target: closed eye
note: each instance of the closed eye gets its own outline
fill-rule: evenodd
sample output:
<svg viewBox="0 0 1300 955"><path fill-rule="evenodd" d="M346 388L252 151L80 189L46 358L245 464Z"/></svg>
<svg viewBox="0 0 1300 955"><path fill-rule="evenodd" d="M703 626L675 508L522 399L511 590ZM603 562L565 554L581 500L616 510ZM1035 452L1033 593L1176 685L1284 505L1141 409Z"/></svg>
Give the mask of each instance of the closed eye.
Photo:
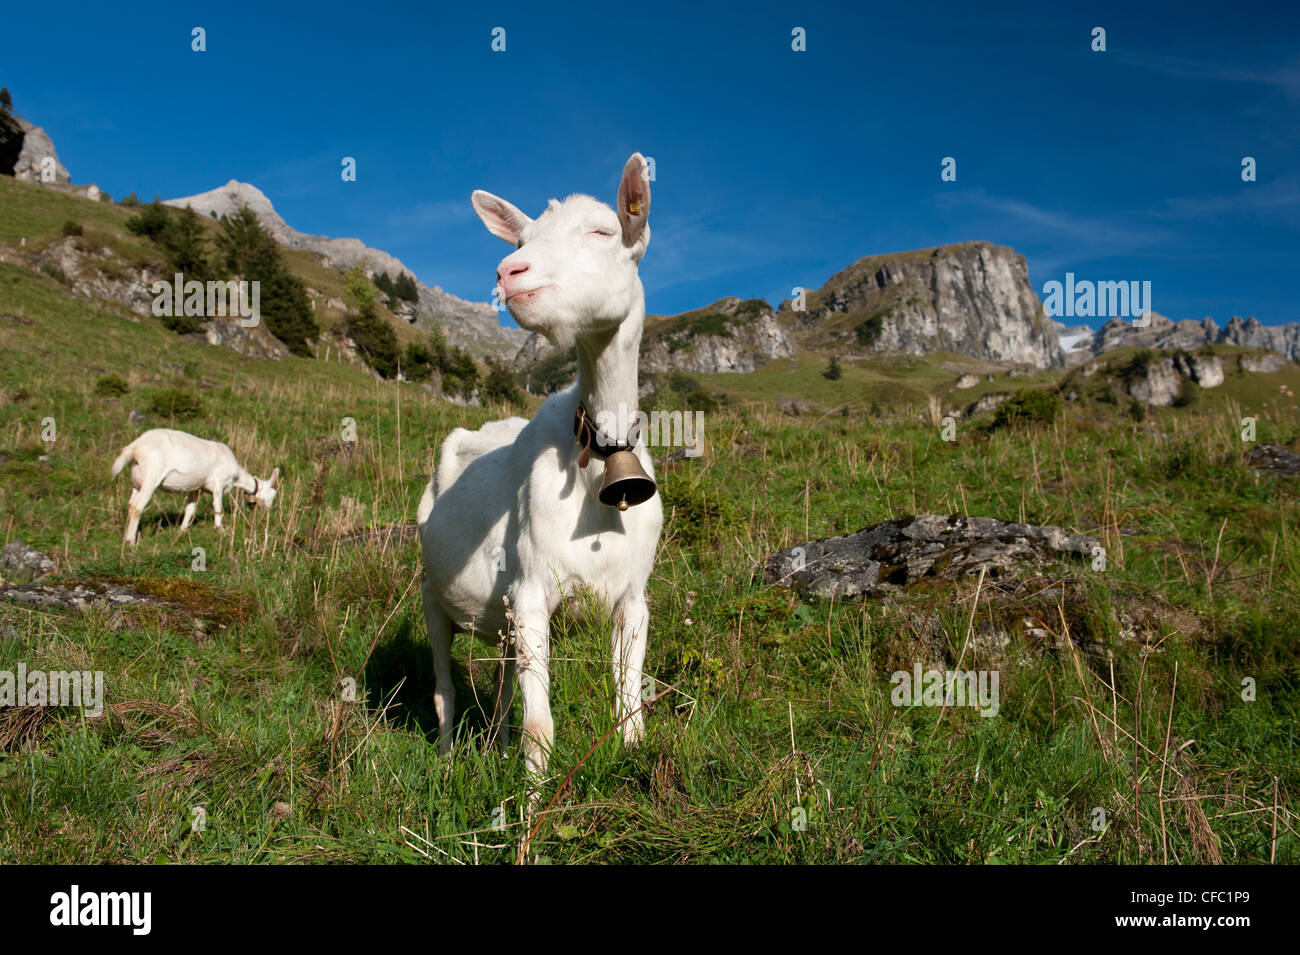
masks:
<svg viewBox="0 0 1300 955"><path fill-rule="evenodd" d="M590 231L588 234L594 235L598 235L607 237L611 237L615 234L611 231L600 229Z"/></svg>

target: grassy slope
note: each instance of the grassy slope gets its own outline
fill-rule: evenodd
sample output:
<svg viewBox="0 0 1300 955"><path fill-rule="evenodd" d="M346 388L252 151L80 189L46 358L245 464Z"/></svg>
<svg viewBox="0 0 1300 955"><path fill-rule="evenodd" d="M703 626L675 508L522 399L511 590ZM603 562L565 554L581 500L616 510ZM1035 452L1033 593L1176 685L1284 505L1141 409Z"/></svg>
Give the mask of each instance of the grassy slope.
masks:
<svg viewBox="0 0 1300 955"><path fill-rule="evenodd" d="M139 212L139 208L93 201L0 176L0 244L18 248L22 239L26 239L25 251L34 251L61 239L62 224L69 221L80 223L84 230L84 247L96 250L105 246L136 268L148 263L160 266L163 255L147 240L126 231L125 222ZM327 306L328 299L344 299L343 273L321 264L320 256L308 250L280 248L281 255L289 269L307 285L323 294L312 315L323 330L329 330L344 316L342 311ZM377 313L393 326L400 345L428 339L424 332L394 315L385 305L376 302ZM211 240L218 232L218 224L209 217L201 217L211 245Z"/></svg>
<svg viewBox="0 0 1300 955"><path fill-rule="evenodd" d="M929 862L1300 861L1294 801L1300 781L1294 754L1300 626L1291 610L1300 594L1295 492L1242 469L1235 410L1162 411L1141 425L1103 407L1072 408L1052 427L990 435L965 422L952 444L914 415L879 422L857 412L816 421L781 419L757 401L709 417L706 455L660 473L669 516L651 592L653 620L648 668L669 694L652 709L647 745L633 752L604 737L611 726L607 627L567 613L556 620L553 699L558 741L547 799L569 773L573 779L530 849L550 861L924 861ZM418 387L376 382L351 367L299 360L252 362L69 295L51 278L0 264L0 330L0 529L55 554L60 575L83 580L126 577L187 607L174 612L40 612L0 605L0 668L103 669L110 712L92 721L66 710L0 712L0 859L8 861L511 861L519 848L523 770L517 745L504 760L482 748L476 694L489 707L493 649L458 641L455 669L463 715L455 756L437 756L415 545L342 546L337 538L370 524L410 521L437 442L455 425L474 426L505 412L432 403ZM775 548L915 511L957 511L1051 523L1096 534L1110 554L1105 571L1062 565L1021 593L991 582L925 588L893 600L811 605L759 582L762 557ZM178 534L181 499L160 492L145 517L138 549L121 552L127 482L106 477L114 453L136 432L127 415L165 385L196 392L206 411L183 428L228 441L252 470L285 469L281 504L269 514L238 509L224 538L214 531L207 501L191 531ZM1001 713L989 720L966 710L891 707L889 672L942 660L1001 672ZM1294 405L1260 404L1260 440L1295 444L1300 428ZM119 370L132 388L122 399L93 396L97 376ZM358 422L356 453L329 456L345 416ZM941 360L914 363L914 391L951 374ZM907 385L908 369L874 368L882 395ZM365 703L345 703L340 680L350 675ZM52 447L39 440L45 416L58 425ZM1242 678L1257 680L1258 700L1242 702ZM193 547L206 548L207 570L192 571ZM1109 829L1091 830L1094 808L1105 808ZM806 832L790 826L797 805L809 814ZM205 832L190 828L198 806L208 813Z"/></svg>

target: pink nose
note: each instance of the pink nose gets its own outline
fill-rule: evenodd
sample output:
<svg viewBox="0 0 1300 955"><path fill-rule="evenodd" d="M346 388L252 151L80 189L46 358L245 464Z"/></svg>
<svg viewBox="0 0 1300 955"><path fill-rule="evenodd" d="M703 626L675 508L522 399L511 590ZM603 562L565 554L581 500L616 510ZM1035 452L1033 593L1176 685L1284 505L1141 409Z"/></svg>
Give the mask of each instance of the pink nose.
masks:
<svg viewBox="0 0 1300 955"><path fill-rule="evenodd" d="M504 261L498 269L497 274L498 282L502 289L503 295L507 299L528 281L521 277L530 270L530 263L511 263Z"/></svg>

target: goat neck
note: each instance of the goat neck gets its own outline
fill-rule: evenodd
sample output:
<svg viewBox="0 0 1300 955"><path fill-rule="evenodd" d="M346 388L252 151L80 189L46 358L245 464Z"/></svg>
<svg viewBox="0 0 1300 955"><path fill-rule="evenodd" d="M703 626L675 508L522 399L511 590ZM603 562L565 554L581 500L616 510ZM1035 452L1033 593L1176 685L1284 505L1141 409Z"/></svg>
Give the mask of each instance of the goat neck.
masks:
<svg viewBox="0 0 1300 955"><path fill-rule="evenodd" d="M634 304L627 318L611 331L588 334L577 339L579 399L592 417L603 424L606 420L617 422L618 434L607 431L607 436L622 442L626 440L629 427L636 421L638 406L638 376L639 350L644 321L644 295L638 280Z"/></svg>

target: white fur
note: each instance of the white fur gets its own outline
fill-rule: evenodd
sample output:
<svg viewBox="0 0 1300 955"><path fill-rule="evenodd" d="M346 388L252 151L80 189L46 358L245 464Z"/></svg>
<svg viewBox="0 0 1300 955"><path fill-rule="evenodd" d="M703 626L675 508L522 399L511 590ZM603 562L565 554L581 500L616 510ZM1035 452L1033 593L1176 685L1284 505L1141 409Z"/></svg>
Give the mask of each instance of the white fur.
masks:
<svg viewBox="0 0 1300 955"><path fill-rule="evenodd" d="M418 513L425 571L422 600L434 659L441 751L451 749L455 697L450 676L450 645L454 633L508 634L515 642L500 678L494 722L502 745L516 672L522 697L526 763L532 775L544 772L554 736L549 700L550 667L549 620L564 598L579 586L589 588L614 617L613 662L616 719L624 719L623 739L631 745L643 736L642 683L649 619L645 593L664 516L658 495L623 512L598 502L605 464L597 455L582 470L573 431L574 414L580 398L593 416L625 406L634 416L637 399L637 361L645 311L637 265L648 243L649 186L645 159L635 153L624 167L616 210L588 196L571 196L562 203L554 200L536 221L496 196L476 190L471 201L490 231L519 247L498 266L499 296L523 328L540 332L561 346L578 344L579 372L577 384L549 398L532 421L517 418L491 423L473 432L457 428L443 441L439 465L421 500ZM649 452L639 443L634 451L647 473L654 474ZM514 626L505 618L507 599Z"/></svg>
<svg viewBox="0 0 1300 955"><path fill-rule="evenodd" d="M277 493L279 469L275 469L269 479L257 479L240 465L226 444L199 438L179 430L153 429L141 435L122 450L112 466L111 475L115 478L128 463L132 463L131 480L133 491L130 498L124 539L127 544L135 545L140 517L156 488L189 494L181 527L183 531L192 524L201 492L207 490L213 496L216 528L222 529L223 497L229 490L238 489L246 492L257 505L270 509Z"/></svg>

